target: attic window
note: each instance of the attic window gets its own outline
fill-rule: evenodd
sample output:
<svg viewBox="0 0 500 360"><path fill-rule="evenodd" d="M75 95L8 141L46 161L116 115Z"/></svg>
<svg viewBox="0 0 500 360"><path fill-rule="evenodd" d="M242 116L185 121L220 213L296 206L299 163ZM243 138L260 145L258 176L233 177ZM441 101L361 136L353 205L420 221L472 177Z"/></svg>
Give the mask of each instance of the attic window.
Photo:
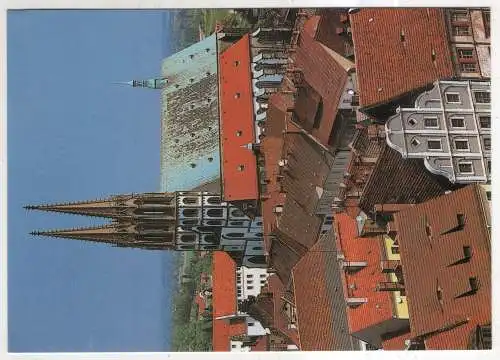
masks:
<svg viewBox="0 0 500 360"><path fill-rule="evenodd" d="M472 248L469 246L463 246L463 248L464 258L468 260L469 259L472 257Z"/></svg>
<svg viewBox="0 0 500 360"><path fill-rule="evenodd" d="M401 42L405 42L406 38L405 40L405 34L403 29L402 29L400 34L400 38Z"/></svg>
<svg viewBox="0 0 500 360"><path fill-rule="evenodd" d="M237 170L239 171L243 171L245 167L245 166L240 164L239 166L238 164Z"/></svg>
<svg viewBox="0 0 500 360"><path fill-rule="evenodd" d="M236 132L236 136L241 137L243 133L241 132L243 131L239 130L237 131Z"/></svg>
<svg viewBox="0 0 500 360"><path fill-rule="evenodd" d="M234 66L236 67L240 65L240 61L236 60L238 61L234 61Z"/></svg>
<svg viewBox="0 0 500 360"><path fill-rule="evenodd" d="M465 221L466 219L465 214L457 214L457 221L458 227L459 229L463 229L465 225Z"/></svg>
<svg viewBox="0 0 500 360"><path fill-rule="evenodd" d="M234 98L236 99L240 98L241 95L238 91L236 94L235 92Z"/></svg>
<svg viewBox="0 0 500 360"><path fill-rule="evenodd" d="M436 53L434 49L432 49L431 58L432 56L432 61L434 62L436 61L436 57L437 57Z"/></svg>
<svg viewBox="0 0 500 360"><path fill-rule="evenodd" d="M478 291L480 286L478 279L475 277L471 277L469 278L470 290L473 294L474 293Z"/></svg>

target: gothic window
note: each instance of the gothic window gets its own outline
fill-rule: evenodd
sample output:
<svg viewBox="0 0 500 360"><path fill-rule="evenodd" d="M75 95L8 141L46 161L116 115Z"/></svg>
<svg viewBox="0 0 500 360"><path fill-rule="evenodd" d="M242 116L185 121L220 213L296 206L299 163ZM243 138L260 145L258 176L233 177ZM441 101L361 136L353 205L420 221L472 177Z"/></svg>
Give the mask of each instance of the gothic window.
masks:
<svg viewBox="0 0 500 360"><path fill-rule="evenodd" d="M249 258L248 261L255 264L264 264L266 263L266 259L265 256L261 255L257 255Z"/></svg>
<svg viewBox="0 0 500 360"><path fill-rule="evenodd" d="M243 237L246 235L243 233L229 233L225 235L226 237L239 238Z"/></svg>
<svg viewBox="0 0 500 360"><path fill-rule="evenodd" d="M184 225L197 225L199 221L197 220L199 219L190 219L186 220L183 220L182 223Z"/></svg>
<svg viewBox="0 0 500 360"><path fill-rule="evenodd" d="M198 217L198 209L183 209L183 215L186 217Z"/></svg>
<svg viewBox="0 0 500 360"><path fill-rule="evenodd" d="M220 220L208 220L207 223L207 225L217 226L221 226L222 225L222 221Z"/></svg>
<svg viewBox="0 0 500 360"><path fill-rule="evenodd" d="M184 234L182 235L181 235L180 239L182 242L186 242L190 243L191 242L195 242L196 239L196 235L192 234Z"/></svg>
<svg viewBox="0 0 500 360"><path fill-rule="evenodd" d="M204 241L212 244L216 244L218 241L216 240L218 240L216 236L212 234L208 235L204 235L203 240L204 238Z"/></svg>
<svg viewBox="0 0 500 360"><path fill-rule="evenodd" d="M222 217L223 215L223 210L219 208L215 209L209 209L207 212L207 216L212 217Z"/></svg>
<svg viewBox="0 0 500 360"><path fill-rule="evenodd" d="M208 203L214 205L219 205L221 203L220 198L221 197L213 196L211 198L210 196L207 200Z"/></svg>
<svg viewBox="0 0 500 360"><path fill-rule="evenodd" d="M231 211L231 216L236 217L242 217L246 215L242 212L242 211L238 209L235 209Z"/></svg>
<svg viewBox="0 0 500 360"><path fill-rule="evenodd" d="M197 198L188 197L184 197L186 198L183 198L183 203L186 204L197 204L198 200Z"/></svg>

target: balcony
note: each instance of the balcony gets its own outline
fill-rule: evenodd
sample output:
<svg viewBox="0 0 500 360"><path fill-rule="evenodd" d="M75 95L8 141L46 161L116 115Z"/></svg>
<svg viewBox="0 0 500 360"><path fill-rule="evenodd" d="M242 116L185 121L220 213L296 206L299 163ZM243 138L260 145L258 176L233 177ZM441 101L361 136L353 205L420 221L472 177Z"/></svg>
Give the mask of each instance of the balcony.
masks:
<svg viewBox="0 0 500 360"><path fill-rule="evenodd" d="M377 291L404 291L405 289L404 285L398 282L379 282L376 287Z"/></svg>
<svg viewBox="0 0 500 360"><path fill-rule="evenodd" d="M400 260L382 260L381 263L381 271L384 273L394 273L399 270L400 270L401 266L401 264Z"/></svg>

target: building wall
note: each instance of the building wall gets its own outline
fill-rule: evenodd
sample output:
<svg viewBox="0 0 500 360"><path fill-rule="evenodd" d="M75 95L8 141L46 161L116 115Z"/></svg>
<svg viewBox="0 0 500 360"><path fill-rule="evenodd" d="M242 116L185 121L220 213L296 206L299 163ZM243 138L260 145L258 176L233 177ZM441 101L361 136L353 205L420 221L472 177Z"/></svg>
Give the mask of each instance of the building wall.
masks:
<svg viewBox="0 0 500 360"><path fill-rule="evenodd" d="M387 143L394 149L400 152L405 158L420 158L424 159L427 169L433 173L445 176L453 182L464 183L479 181L486 182L490 180L491 154L491 143L490 82L460 81L442 81L436 83L433 89L420 95L416 100L414 108L403 108L386 122Z"/></svg>
<svg viewBox="0 0 500 360"><path fill-rule="evenodd" d="M266 283L269 276L266 268L248 268L243 266L238 268L236 272L237 282L237 297L239 301L243 300L248 299L249 296L256 296L260 294L262 288Z"/></svg>
<svg viewBox="0 0 500 360"><path fill-rule="evenodd" d="M248 346L244 346L242 341L237 341L231 340L230 343L230 351L233 352L250 352L251 350L252 349Z"/></svg>
<svg viewBox="0 0 500 360"><path fill-rule="evenodd" d="M261 323L255 319L251 317L247 317L246 319L247 329L247 335L250 336L262 336L267 334L268 333Z"/></svg>
<svg viewBox="0 0 500 360"><path fill-rule="evenodd" d="M452 57L456 73L460 76L466 78L490 78L491 74L490 35L490 27L489 23L490 9L448 9L446 13L448 32L451 45Z"/></svg>

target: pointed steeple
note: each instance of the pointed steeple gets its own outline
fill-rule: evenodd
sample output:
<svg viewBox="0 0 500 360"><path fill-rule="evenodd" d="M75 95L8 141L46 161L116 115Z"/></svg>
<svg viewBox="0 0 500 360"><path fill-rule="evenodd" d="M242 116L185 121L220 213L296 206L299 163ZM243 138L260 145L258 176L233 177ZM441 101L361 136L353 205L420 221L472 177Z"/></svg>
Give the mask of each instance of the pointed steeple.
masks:
<svg viewBox="0 0 500 360"><path fill-rule="evenodd" d="M105 199L99 199L88 201L71 202L50 204L24 206L25 209L30 210L36 210L80 215L111 218L118 217L126 215L124 210L127 208L126 200L134 199L132 195L127 198L122 197L119 199L116 197L112 197Z"/></svg>
<svg viewBox="0 0 500 360"><path fill-rule="evenodd" d="M128 85L129 86L134 87L138 87L156 89L162 89L167 86L168 82L168 78L151 78L153 79L139 80L134 80L126 82L116 82L116 84Z"/></svg>

